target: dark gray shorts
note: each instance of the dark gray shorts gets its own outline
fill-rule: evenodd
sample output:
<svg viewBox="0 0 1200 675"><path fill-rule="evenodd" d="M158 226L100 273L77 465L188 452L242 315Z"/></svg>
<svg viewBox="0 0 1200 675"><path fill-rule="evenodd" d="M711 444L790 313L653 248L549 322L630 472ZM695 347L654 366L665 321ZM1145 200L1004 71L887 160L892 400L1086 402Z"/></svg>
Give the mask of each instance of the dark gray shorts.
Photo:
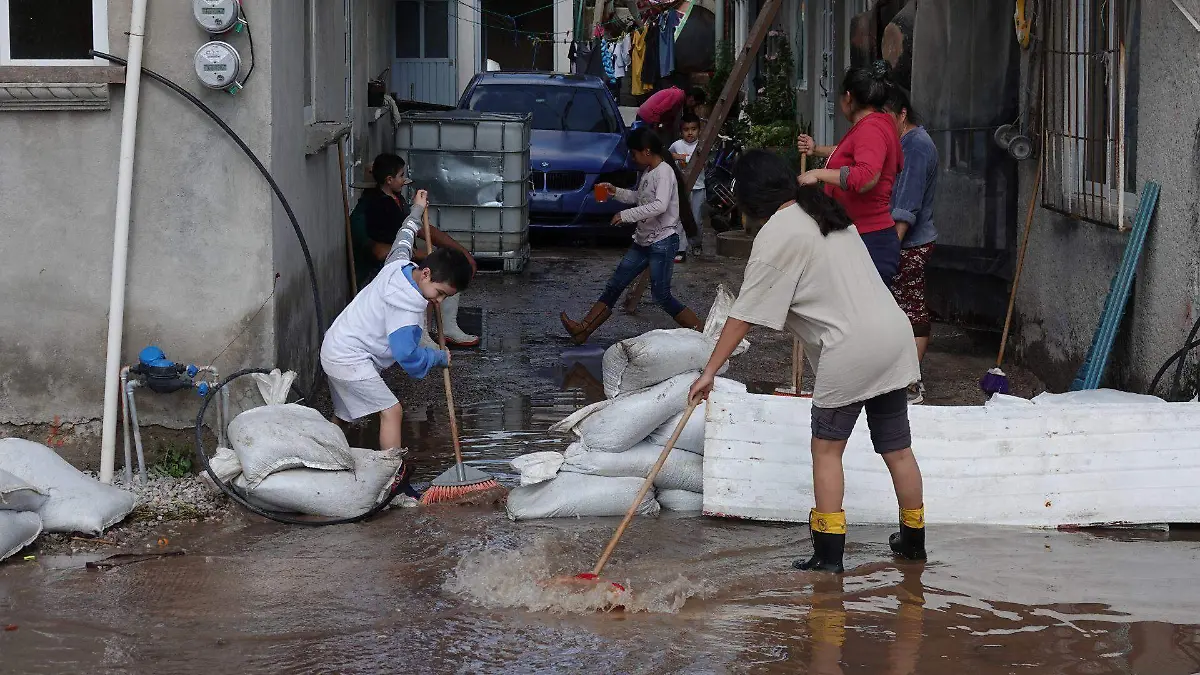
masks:
<svg viewBox="0 0 1200 675"><path fill-rule="evenodd" d="M860 414L865 406L868 425L875 451L883 454L911 447L911 432L908 416L907 389L900 389L863 401L836 408L820 408L813 406L811 410L811 425L813 438L831 441L844 441L849 438Z"/></svg>

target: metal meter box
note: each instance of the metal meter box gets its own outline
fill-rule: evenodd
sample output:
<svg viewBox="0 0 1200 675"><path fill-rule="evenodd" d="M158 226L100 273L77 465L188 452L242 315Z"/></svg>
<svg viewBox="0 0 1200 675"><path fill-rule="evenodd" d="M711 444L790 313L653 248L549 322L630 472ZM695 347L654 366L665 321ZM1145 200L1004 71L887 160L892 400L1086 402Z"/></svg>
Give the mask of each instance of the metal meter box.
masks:
<svg viewBox="0 0 1200 675"><path fill-rule="evenodd" d="M212 89L224 89L234 84L237 80L241 65L240 56L232 46L224 42L214 41L201 46L195 55L194 64L197 75L203 85Z"/></svg>
<svg viewBox="0 0 1200 675"><path fill-rule="evenodd" d="M530 173L531 115L497 114L463 110L404 113L396 129L396 151L404 160L414 188L428 190L430 223L467 247L477 259L501 259L505 271L521 271L529 257L529 223L528 184Z"/></svg>
<svg viewBox="0 0 1200 675"><path fill-rule="evenodd" d="M213 35L221 34L233 28L238 24L240 10L238 0L193 0L193 13L196 20L204 30Z"/></svg>

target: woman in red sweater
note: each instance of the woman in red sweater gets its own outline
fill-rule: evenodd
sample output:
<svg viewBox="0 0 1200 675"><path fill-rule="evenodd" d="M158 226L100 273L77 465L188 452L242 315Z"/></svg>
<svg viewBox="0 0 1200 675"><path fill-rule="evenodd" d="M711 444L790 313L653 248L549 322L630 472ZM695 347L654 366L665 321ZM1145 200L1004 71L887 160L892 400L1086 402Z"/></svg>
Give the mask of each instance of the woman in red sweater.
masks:
<svg viewBox="0 0 1200 675"><path fill-rule="evenodd" d="M892 86L889 78L890 66L887 61L880 60L865 68L852 68L846 74L842 82L841 110L853 126L837 146L816 146L810 136L802 135L796 140L799 152L829 157L825 168L806 171L797 179L801 186L824 184L825 191L843 206L864 242L883 281L890 289L899 266L901 248L890 206L893 183L903 164L903 154L894 122L882 109L889 99Z"/></svg>

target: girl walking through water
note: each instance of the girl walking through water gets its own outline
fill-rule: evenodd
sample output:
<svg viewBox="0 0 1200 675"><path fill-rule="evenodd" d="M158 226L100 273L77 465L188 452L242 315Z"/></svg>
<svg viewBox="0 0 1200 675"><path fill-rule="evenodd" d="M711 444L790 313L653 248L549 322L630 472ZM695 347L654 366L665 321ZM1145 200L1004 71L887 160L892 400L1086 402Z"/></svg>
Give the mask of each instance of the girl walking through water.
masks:
<svg viewBox="0 0 1200 675"><path fill-rule="evenodd" d="M614 215L612 224L637 223L632 245L612 275L599 299L581 321L572 321L565 312L560 313L560 320L575 344L585 343L592 333L610 317L611 309L626 288L649 266L652 296L655 302L681 326L702 331L703 324L697 315L674 297L671 292L671 279L675 256L679 250L681 230L693 237L697 229L681 173L660 137L650 128L642 127L632 131L627 140L627 145L635 162L645 170L636 192L617 188L606 182L596 186L620 202L637 205Z"/></svg>

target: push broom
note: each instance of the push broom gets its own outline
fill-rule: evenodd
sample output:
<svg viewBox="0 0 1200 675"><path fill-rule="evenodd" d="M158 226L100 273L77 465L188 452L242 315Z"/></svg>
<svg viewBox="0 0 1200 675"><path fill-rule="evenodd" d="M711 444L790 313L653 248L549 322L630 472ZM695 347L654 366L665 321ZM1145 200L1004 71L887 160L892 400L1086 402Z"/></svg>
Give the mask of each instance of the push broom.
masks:
<svg viewBox="0 0 1200 675"><path fill-rule="evenodd" d="M420 502L425 505L453 501L468 495L498 488L499 484L489 475L465 464L462 459L461 446L458 430L449 369L448 367L443 370L443 379L450 425L451 437L456 461L455 465L434 479L429 487L422 495ZM439 345L442 350L446 351L446 344L441 307L439 303L435 308L439 338ZM427 254L432 253L432 240L427 210L423 214L423 223Z"/></svg>
<svg viewBox="0 0 1200 675"><path fill-rule="evenodd" d="M695 409L703 399L699 398L689 401L682 417L644 481L621 522L595 566L590 572L581 573L571 577L559 577L551 580L546 583L575 586L586 590L605 583L599 577L646 495L649 491ZM624 586L615 582L607 582L611 593L620 593L626 590Z"/></svg>

